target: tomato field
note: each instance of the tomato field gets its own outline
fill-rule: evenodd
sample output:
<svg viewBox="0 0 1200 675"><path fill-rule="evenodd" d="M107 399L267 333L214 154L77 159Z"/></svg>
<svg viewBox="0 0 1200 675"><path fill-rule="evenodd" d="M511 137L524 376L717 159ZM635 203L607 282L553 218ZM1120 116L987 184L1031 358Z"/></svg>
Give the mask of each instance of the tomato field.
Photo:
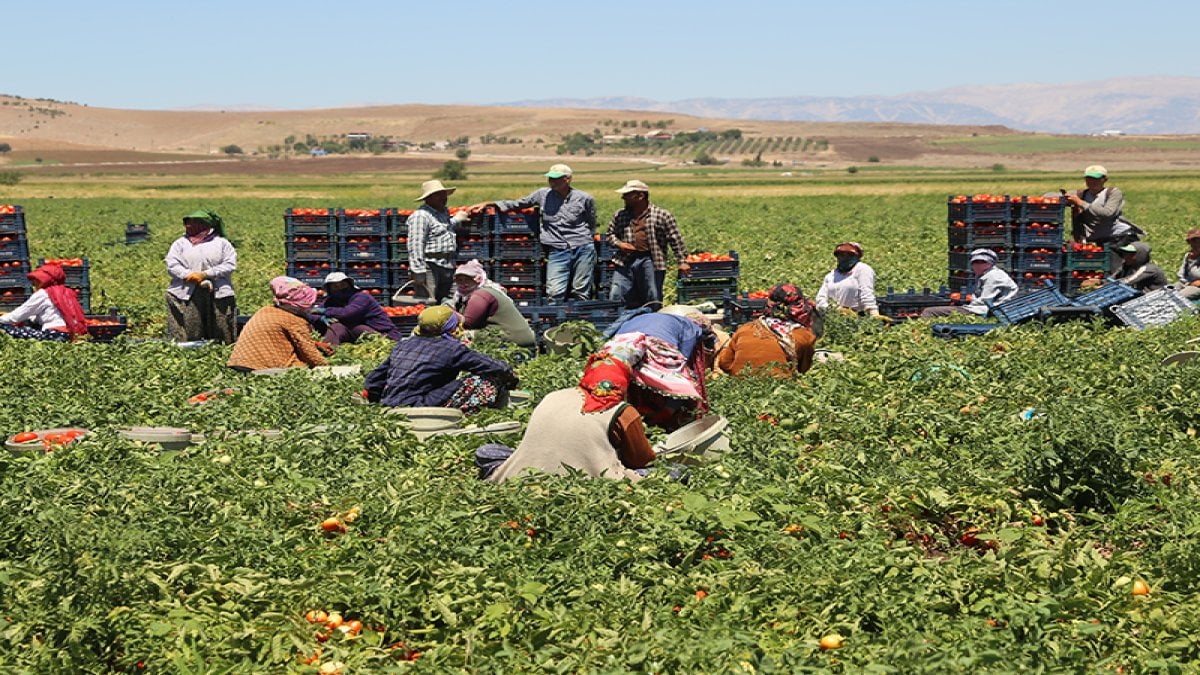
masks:
<svg viewBox="0 0 1200 675"><path fill-rule="evenodd" d="M932 337L927 321L893 324L831 315L821 347L842 352L847 360L820 364L797 381L721 378L709 382L712 407L731 421L732 449L719 461L693 467L686 485L657 472L638 484L551 476L498 486L477 480L471 452L487 438L455 436L419 440L376 407L350 405L362 378L316 378L297 370L278 377L242 376L225 368L229 347L182 348L149 339L163 334L164 257L182 214L202 206L222 213L240 257L234 284L245 315L267 302L267 279L284 271L282 211L290 207L382 207L410 204L419 176L360 184L221 186L198 181L175 190L123 185L110 197L92 184L24 185L1 200L25 206L32 257L87 257L92 263L93 305L118 307L131 321L130 337L111 344L36 343L0 337L0 430L5 434L75 425L92 432L50 452L0 456L0 665L16 672L708 672L1190 672L1200 657L1200 467L1196 365L1158 366L1200 331L1197 318L1142 332L1095 323L1017 326L954 342ZM792 183L738 176L654 177L652 198L676 214L691 251L739 251L744 291L791 280L813 294L839 240L859 240L884 287L938 286L945 280L946 195L978 192L1038 194L1080 181L1057 175L866 176ZM1149 232L1156 258L1172 278L1200 209L1196 177L1164 174L1123 179L1130 217ZM583 358L543 354L517 368L533 398L577 382ZM126 440L117 430L137 425L184 426L206 439L179 451ZM454 203L524 194L536 180L462 184ZM340 348L331 363L374 367L390 346L383 339ZM628 175L576 181L596 196L603 223L620 203L613 191ZM126 221L151 223L152 240L126 247L121 237ZM479 423L529 418L529 408L482 412Z"/></svg>

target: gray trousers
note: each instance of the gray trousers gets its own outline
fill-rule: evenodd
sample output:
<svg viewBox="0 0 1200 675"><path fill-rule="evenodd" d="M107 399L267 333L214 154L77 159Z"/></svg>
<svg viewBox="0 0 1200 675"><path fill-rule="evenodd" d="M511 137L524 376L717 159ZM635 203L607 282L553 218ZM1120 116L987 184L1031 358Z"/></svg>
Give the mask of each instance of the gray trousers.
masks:
<svg viewBox="0 0 1200 675"><path fill-rule="evenodd" d="M213 340L226 344L233 344L237 337L237 313L235 297L214 298L212 292L198 287L193 293L190 300L181 300L167 292L166 297L168 316L168 336L175 341Z"/></svg>

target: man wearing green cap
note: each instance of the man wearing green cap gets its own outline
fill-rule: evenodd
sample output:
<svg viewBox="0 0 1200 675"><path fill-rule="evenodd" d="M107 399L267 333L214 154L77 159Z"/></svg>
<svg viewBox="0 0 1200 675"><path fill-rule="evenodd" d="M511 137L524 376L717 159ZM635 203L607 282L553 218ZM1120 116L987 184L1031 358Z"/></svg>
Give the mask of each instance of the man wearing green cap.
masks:
<svg viewBox="0 0 1200 675"><path fill-rule="evenodd" d="M237 310L231 276L237 267L237 254L233 246L224 236L225 229L222 218L212 210L198 210L183 217L184 235L172 243L165 259L166 268L171 280L166 293L168 312L168 333L170 338L177 341L212 340L231 345L236 339Z"/></svg>
<svg viewBox="0 0 1200 675"><path fill-rule="evenodd" d="M1071 208L1073 241L1099 244L1113 249L1139 240L1144 232L1122 216L1124 201L1123 192L1117 188L1107 186L1107 169L1100 165L1090 165L1084 169L1085 189L1073 192L1063 191L1064 196ZM1121 257L1114 255L1109 255L1110 272L1115 272L1122 264Z"/></svg>
<svg viewBox="0 0 1200 675"><path fill-rule="evenodd" d="M587 299L591 297L592 276L596 260L596 253L593 239L596 227L596 210L593 196L571 186L573 172L567 164L555 164L544 174L549 184L521 199L479 203L469 208L473 214L491 206L503 211L537 206L541 213L539 239L549 250L546 269L546 297L552 303L560 303L569 296L573 299Z"/></svg>

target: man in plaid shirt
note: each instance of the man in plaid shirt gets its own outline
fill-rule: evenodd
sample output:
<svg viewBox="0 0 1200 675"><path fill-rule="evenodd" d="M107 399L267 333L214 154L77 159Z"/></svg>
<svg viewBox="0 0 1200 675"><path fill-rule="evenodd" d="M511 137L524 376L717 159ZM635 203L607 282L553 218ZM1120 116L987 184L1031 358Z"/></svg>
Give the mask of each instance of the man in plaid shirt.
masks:
<svg viewBox="0 0 1200 675"><path fill-rule="evenodd" d="M407 220L409 263L411 277L417 297L431 298L437 305L449 297L452 288L457 248L456 226L470 218L464 210L451 216L447 207L448 198L457 188L444 186L438 179L422 183L422 195L415 200L424 202L423 206L412 213Z"/></svg>
<svg viewBox="0 0 1200 675"><path fill-rule="evenodd" d="M648 185L638 180L631 180L615 192L620 193L626 207L614 214L608 228L607 239L617 249L612 259L615 266L609 300L623 301L626 308L635 308L651 301L662 302L663 288L667 264L666 249L670 247L677 262L677 271L685 274L691 267L685 262L686 247L674 216L668 211L650 202Z"/></svg>

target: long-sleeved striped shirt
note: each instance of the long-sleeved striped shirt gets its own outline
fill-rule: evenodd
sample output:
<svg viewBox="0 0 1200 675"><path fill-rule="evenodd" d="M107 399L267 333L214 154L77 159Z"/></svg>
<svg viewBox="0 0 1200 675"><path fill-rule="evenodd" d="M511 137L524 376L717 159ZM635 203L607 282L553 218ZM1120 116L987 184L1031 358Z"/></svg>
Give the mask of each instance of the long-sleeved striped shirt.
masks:
<svg viewBox="0 0 1200 675"><path fill-rule="evenodd" d="M650 257L656 270L666 271L666 250L668 246L673 252L677 263L685 262L686 254L685 243L674 216L668 211L651 203L644 215ZM637 219L624 208L615 213L608 227L607 237L609 242L615 246L620 242L634 243L634 223ZM632 256L618 249L612 259L615 264L622 266L626 265Z"/></svg>
<svg viewBox="0 0 1200 675"><path fill-rule="evenodd" d="M506 211L536 206L541 210L540 243L555 249L571 249L592 243L596 225L596 210L594 198L586 192L573 188L563 197L549 187L544 187L518 200L507 200L495 202L499 210Z"/></svg>
<svg viewBox="0 0 1200 675"><path fill-rule="evenodd" d="M452 268L457 247L455 228L448 210L437 211L428 205L424 205L407 218L408 236L409 266L411 273L423 273L427 271L427 261L432 261L441 267Z"/></svg>

